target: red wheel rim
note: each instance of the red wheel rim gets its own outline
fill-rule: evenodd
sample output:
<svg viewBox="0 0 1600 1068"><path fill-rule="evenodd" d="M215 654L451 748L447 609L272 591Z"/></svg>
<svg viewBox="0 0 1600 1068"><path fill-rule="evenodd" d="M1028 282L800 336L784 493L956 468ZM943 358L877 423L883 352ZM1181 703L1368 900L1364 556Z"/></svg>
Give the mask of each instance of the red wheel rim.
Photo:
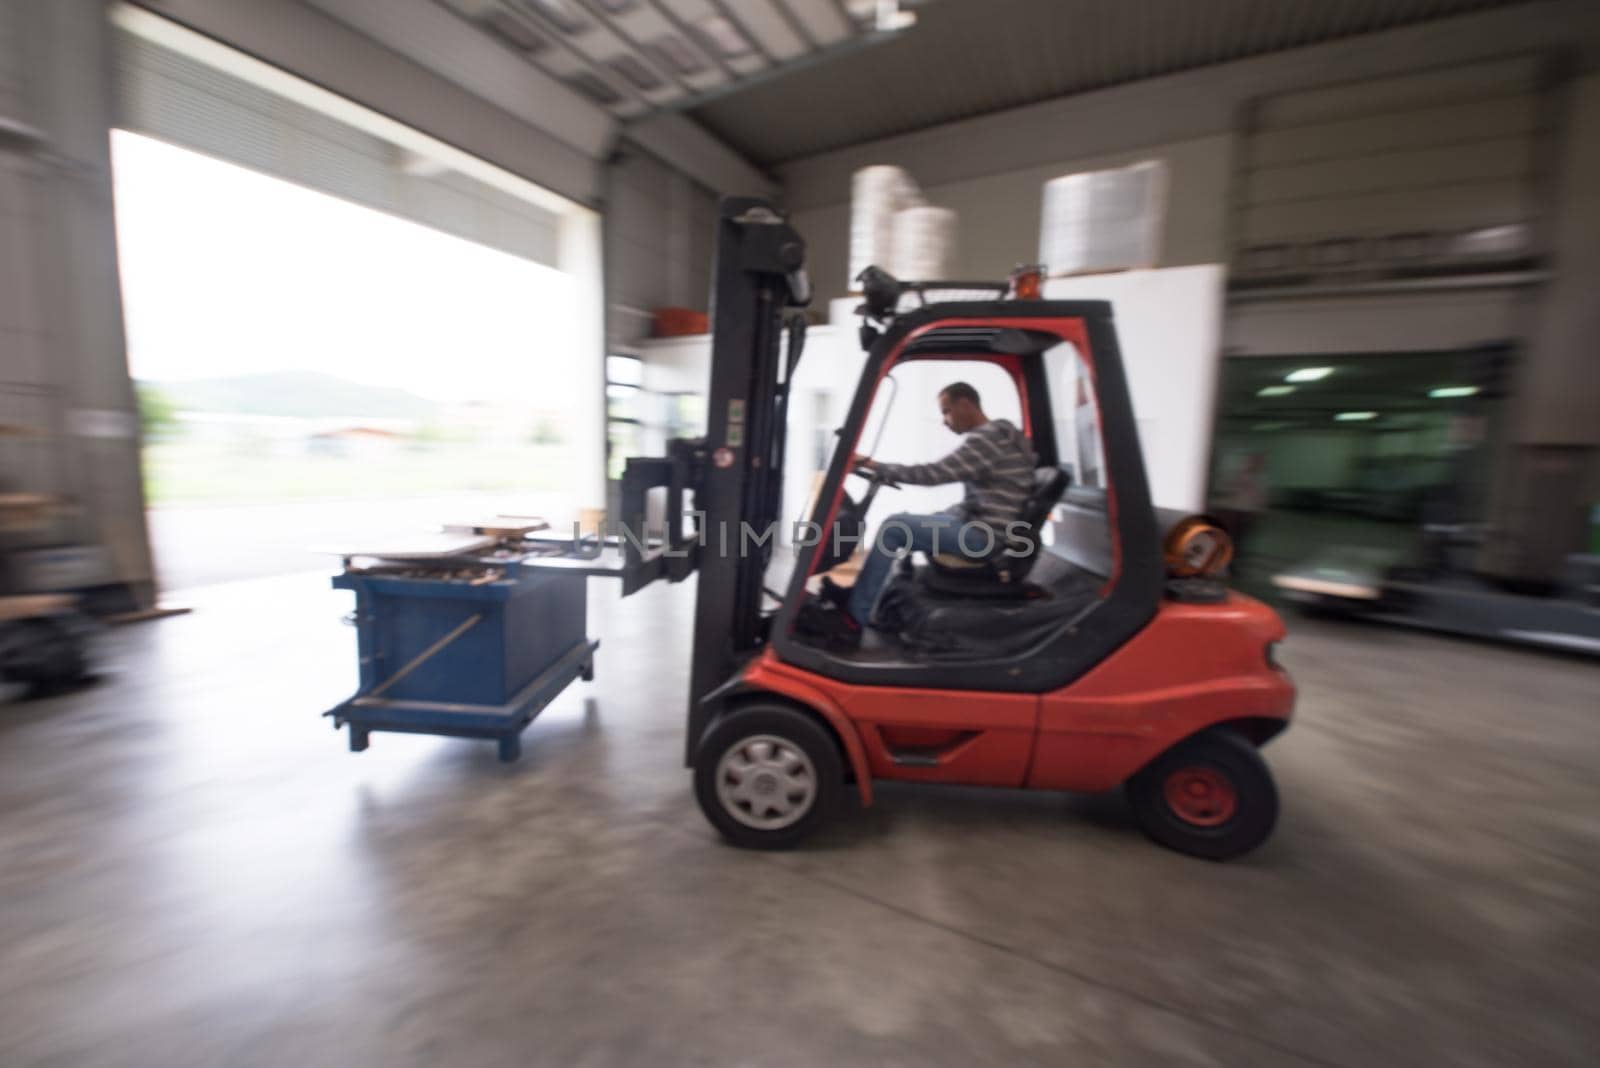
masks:
<svg viewBox="0 0 1600 1068"><path fill-rule="evenodd" d="M1217 827L1232 819L1238 808L1237 792L1229 779L1217 769L1203 766L1190 766L1175 771L1168 775L1163 786L1163 794L1168 807L1184 822L1201 827Z"/></svg>

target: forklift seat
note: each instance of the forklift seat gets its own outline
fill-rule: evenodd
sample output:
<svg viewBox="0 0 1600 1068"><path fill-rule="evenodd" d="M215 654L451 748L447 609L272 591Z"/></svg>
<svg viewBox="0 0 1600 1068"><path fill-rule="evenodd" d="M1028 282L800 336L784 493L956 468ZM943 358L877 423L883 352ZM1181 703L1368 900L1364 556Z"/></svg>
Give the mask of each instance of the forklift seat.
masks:
<svg viewBox="0 0 1600 1068"><path fill-rule="evenodd" d="M953 553L941 553L931 557L926 579L929 588L943 593L977 597L1026 597L1026 578L1040 554L1043 527L1053 508L1061 499L1071 481L1069 469L1051 466L1036 469L1033 490L1020 506L1018 520L1022 529L1012 528L1010 538L1007 531L997 531L993 549L986 558L972 558Z"/></svg>

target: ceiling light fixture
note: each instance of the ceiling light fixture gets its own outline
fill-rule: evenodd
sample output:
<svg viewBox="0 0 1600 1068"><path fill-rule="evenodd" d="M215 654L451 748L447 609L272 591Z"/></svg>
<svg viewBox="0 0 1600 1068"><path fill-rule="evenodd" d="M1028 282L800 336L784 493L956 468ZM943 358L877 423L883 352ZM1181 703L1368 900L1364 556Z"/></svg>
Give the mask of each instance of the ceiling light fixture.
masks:
<svg viewBox="0 0 1600 1068"><path fill-rule="evenodd" d="M1335 415L1335 420L1343 422L1362 422L1378 419L1379 413L1375 411L1345 411Z"/></svg>
<svg viewBox="0 0 1600 1068"><path fill-rule="evenodd" d="M917 22L917 14L900 10L903 3L909 5L917 0L846 0L850 15L859 22L870 23L874 31L884 33L894 32L908 28Z"/></svg>
<svg viewBox="0 0 1600 1068"><path fill-rule="evenodd" d="M1292 383L1303 383L1319 381L1329 376L1333 371L1333 367L1309 367L1295 370L1285 376L1285 381Z"/></svg>
<svg viewBox="0 0 1600 1068"><path fill-rule="evenodd" d="M1297 387L1291 385L1285 385L1277 384L1263 387L1257 391L1256 396L1261 397L1271 397L1282 396L1294 393Z"/></svg>
<svg viewBox="0 0 1600 1068"><path fill-rule="evenodd" d="M1460 398L1474 396L1480 392L1479 387L1473 386L1446 386L1429 389L1428 396L1434 399Z"/></svg>
<svg viewBox="0 0 1600 1068"><path fill-rule="evenodd" d="M897 32L911 27L916 24L918 16L914 13L900 10L900 0L877 0L874 15L874 27L878 32L885 33Z"/></svg>

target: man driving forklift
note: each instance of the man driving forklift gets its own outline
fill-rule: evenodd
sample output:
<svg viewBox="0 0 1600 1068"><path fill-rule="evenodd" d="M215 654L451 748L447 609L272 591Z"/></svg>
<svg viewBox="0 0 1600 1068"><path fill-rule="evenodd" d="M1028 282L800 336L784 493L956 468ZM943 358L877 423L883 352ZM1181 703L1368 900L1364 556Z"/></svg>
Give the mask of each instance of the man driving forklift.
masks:
<svg viewBox="0 0 1600 1068"><path fill-rule="evenodd" d="M1021 506L1034 488L1035 451L1026 436L1009 420L987 418L977 389L962 380L945 386L937 396L944 426L965 437L961 445L939 461L920 464L893 464L853 455L852 465L859 474L890 484L931 486L962 482L964 500L936 514L897 513L884 522L853 587L845 588L824 578L824 594L843 609L858 627L870 625L873 609L897 559L913 551L931 556L949 551L978 560L1006 546L1007 527L1019 518Z"/></svg>

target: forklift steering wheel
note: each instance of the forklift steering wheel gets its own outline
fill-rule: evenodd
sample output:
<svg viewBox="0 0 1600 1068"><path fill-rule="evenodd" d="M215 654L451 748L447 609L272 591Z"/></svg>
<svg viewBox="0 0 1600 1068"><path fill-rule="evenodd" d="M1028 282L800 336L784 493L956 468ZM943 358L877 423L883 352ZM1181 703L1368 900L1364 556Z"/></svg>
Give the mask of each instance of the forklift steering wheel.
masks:
<svg viewBox="0 0 1600 1068"><path fill-rule="evenodd" d="M867 480L869 485L859 505L859 515L864 521L872 503L879 490L885 486L895 486L896 484L882 477L877 468L872 468L870 474L856 473ZM846 502L850 500L848 493L846 493Z"/></svg>
<svg viewBox="0 0 1600 1068"><path fill-rule="evenodd" d="M845 490L834 523L834 529L824 541L818 572L824 572L847 560L854 549L865 542L866 516L879 489L886 485L893 485L875 474L860 476L868 479L870 485L859 502Z"/></svg>

